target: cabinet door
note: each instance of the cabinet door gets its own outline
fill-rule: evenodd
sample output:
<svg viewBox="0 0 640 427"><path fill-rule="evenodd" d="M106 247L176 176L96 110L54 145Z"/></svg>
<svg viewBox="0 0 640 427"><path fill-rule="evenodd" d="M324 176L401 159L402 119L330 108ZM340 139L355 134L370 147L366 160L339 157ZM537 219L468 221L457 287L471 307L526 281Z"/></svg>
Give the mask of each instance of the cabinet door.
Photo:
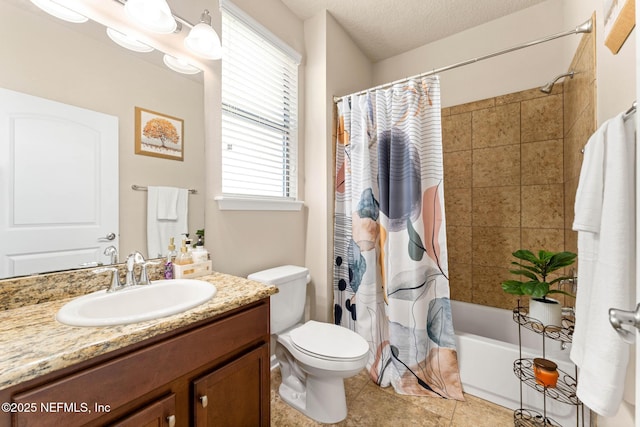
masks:
<svg viewBox="0 0 640 427"><path fill-rule="evenodd" d="M270 389L269 354L268 345L265 344L224 366L198 379L193 382L195 404L195 426L199 427L212 426L232 426L237 427L270 426Z"/></svg>
<svg viewBox="0 0 640 427"><path fill-rule="evenodd" d="M148 405L132 413L125 418L111 425L113 427L175 427L175 394L171 394Z"/></svg>

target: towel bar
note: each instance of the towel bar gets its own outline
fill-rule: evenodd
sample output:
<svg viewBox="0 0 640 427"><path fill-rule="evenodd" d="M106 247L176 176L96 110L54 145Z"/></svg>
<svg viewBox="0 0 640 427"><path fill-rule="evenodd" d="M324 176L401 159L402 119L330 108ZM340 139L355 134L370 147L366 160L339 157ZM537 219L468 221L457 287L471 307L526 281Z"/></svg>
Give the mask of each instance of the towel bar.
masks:
<svg viewBox="0 0 640 427"><path fill-rule="evenodd" d="M134 190L139 191L147 191L149 187L145 186L141 186L134 184L130 187ZM190 189L187 191L191 194L197 194L197 190L195 189Z"/></svg>

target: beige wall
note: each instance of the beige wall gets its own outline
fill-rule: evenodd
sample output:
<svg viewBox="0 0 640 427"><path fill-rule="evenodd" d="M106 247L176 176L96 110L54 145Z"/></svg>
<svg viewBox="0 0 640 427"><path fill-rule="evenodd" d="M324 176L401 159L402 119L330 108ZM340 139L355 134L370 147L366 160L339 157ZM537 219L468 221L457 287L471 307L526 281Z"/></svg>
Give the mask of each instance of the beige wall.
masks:
<svg viewBox="0 0 640 427"><path fill-rule="evenodd" d="M305 189L307 209L306 264L310 269L312 280L311 291L310 317L318 320L333 321L333 298L332 294L333 254L332 244L334 201L333 202L334 161L333 151L335 142L333 124L333 95L340 95L366 88L371 86L371 64L330 14L325 11L305 21L305 38L307 59L306 96L307 131L305 135L306 152L305 163L306 176Z"/></svg>
<svg viewBox="0 0 640 427"><path fill-rule="evenodd" d="M135 54L118 47L104 36L104 30L99 32L100 40L78 32L73 25L67 25L42 13L36 15L0 1L0 38L6 42L0 43L0 54L4 64L0 73L0 86L9 89L117 116L119 121L120 237L121 257L134 250L146 251L146 193L132 190L130 185L171 185L198 189L199 194L189 197L189 226L193 233L204 226L204 203L205 191L203 151L204 147L203 84L143 59L142 54ZM185 157L183 162L156 158L134 154L134 106L141 107L184 119Z"/></svg>
<svg viewBox="0 0 640 427"><path fill-rule="evenodd" d="M485 55L572 28L590 16L590 12L579 17L570 19L571 24L566 24L563 18L561 1L549 0L540 4L428 44L374 64L374 84L381 84ZM567 69L572 55L565 56L563 40L556 40L551 42L517 51L441 73L441 96L443 108L506 94L539 86Z"/></svg>

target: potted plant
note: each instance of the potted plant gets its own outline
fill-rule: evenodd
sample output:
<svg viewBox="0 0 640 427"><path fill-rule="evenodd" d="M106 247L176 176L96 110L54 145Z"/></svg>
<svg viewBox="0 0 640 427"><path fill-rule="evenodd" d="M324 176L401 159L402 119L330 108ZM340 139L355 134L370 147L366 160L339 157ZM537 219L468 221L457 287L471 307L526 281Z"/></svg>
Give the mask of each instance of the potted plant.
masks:
<svg viewBox="0 0 640 427"><path fill-rule="evenodd" d="M509 271L513 274L525 277L528 281L508 280L501 283L502 288L505 292L516 295L530 295L529 316L541 322L544 326L551 325L561 326L562 321L562 307L558 300L546 297L550 294L562 294L574 297L574 295L559 289L551 289L553 285L571 277L558 277L548 281L547 280L549 274L559 269L573 264L577 255L571 252L553 252L540 250L537 256L529 250L521 249L511 254L521 261L511 263L519 267L519 269Z"/></svg>

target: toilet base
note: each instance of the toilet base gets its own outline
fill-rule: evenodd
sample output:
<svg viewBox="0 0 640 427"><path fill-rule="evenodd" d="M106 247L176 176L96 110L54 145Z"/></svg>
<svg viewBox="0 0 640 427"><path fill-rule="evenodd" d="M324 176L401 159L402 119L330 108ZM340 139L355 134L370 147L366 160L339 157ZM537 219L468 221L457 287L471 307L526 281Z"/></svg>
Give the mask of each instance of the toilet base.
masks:
<svg viewBox="0 0 640 427"><path fill-rule="evenodd" d="M279 388L279 393L282 399L288 404L307 416L321 423L329 424L339 422L345 419L347 415L347 409L343 378L338 377L328 378L323 378L307 375L305 391L300 392L287 384L285 377Z"/></svg>

